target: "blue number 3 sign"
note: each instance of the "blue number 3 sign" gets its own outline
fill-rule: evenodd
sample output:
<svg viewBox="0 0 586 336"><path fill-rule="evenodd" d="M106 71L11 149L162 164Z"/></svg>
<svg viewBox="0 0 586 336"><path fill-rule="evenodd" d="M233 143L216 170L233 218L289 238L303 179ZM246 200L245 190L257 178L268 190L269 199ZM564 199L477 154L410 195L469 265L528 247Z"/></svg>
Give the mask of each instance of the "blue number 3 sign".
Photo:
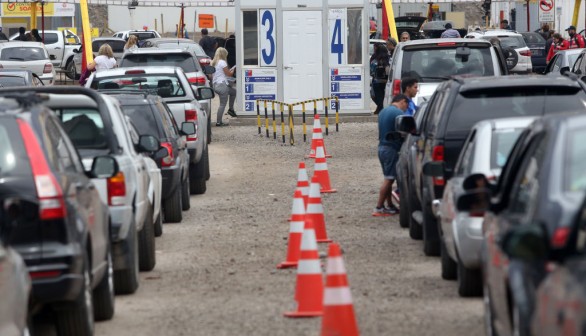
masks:
<svg viewBox="0 0 586 336"><path fill-rule="evenodd" d="M263 13L262 18L262 25L266 27L268 23L265 39L269 42L268 49L263 47L262 50L262 57L265 64L269 65L273 64L275 53L275 42L273 34L274 32L274 20L273 15L271 11L268 10Z"/></svg>

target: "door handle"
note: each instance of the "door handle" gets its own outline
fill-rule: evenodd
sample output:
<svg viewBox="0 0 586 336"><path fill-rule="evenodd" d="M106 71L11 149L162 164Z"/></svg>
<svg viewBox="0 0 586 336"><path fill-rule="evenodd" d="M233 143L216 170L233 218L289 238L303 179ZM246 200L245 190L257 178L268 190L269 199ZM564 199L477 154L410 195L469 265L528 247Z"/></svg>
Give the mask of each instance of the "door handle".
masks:
<svg viewBox="0 0 586 336"><path fill-rule="evenodd" d="M62 49L60 48L62 47L56 47L53 49L58 50Z"/></svg>
<svg viewBox="0 0 586 336"><path fill-rule="evenodd" d="M294 67L290 66L284 66L284 69L291 69Z"/></svg>

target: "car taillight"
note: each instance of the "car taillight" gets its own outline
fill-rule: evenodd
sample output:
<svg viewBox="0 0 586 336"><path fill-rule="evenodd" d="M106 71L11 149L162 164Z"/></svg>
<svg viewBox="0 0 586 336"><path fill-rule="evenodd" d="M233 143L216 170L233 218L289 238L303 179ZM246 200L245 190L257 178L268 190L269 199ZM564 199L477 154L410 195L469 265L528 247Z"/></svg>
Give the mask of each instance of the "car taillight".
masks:
<svg viewBox="0 0 586 336"><path fill-rule="evenodd" d="M197 86L201 86L205 85L206 81L205 77L192 77L188 78L189 83Z"/></svg>
<svg viewBox="0 0 586 336"><path fill-rule="evenodd" d="M61 271L34 271L29 273L31 279L35 279L52 278L56 277L60 275L61 275Z"/></svg>
<svg viewBox="0 0 586 336"><path fill-rule="evenodd" d="M401 93L401 81L400 79L396 79L393 81L392 90L392 95L395 96Z"/></svg>
<svg viewBox="0 0 586 336"><path fill-rule="evenodd" d="M556 248L560 248L564 247L566 243L570 233L570 228L568 227L560 227L555 230L552 236L552 247Z"/></svg>
<svg viewBox="0 0 586 336"><path fill-rule="evenodd" d="M160 147L164 147L167 148L169 155L166 157L162 159L161 164L162 167L166 167L173 166L175 163L175 158L173 152L173 148L170 142L162 142Z"/></svg>
<svg viewBox="0 0 586 336"><path fill-rule="evenodd" d="M523 56L531 57L532 56L532 52L530 50L526 50L524 51L520 51L519 54Z"/></svg>
<svg viewBox="0 0 586 336"><path fill-rule="evenodd" d="M125 182L125 177L122 172L118 172L116 175L107 179L108 204L109 205L123 205L125 202L126 191Z"/></svg>
<svg viewBox="0 0 586 336"><path fill-rule="evenodd" d="M186 137L188 141L193 141L197 140L197 120L198 122L197 111L195 110L185 110L185 121L188 122L194 122L194 123L196 126L196 133L192 135Z"/></svg>
<svg viewBox="0 0 586 336"><path fill-rule="evenodd" d="M143 70L128 70L124 73L127 74L145 74L145 71Z"/></svg>
<svg viewBox="0 0 586 336"><path fill-rule="evenodd" d="M43 70L43 73L51 73L53 69L53 67L52 63L46 63Z"/></svg>
<svg viewBox="0 0 586 336"><path fill-rule="evenodd" d="M39 144L38 140L34 132L30 126L22 120L18 120L18 124L23 138L26 151L28 155L39 200L39 215L41 220L46 220L61 219L65 217L67 213L61 187L58 183L54 175L49 168L45 155Z"/></svg>
<svg viewBox="0 0 586 336"><path fill-rule="evenodd" d="M432 152L432 160L435 161L444 161L444 146L434 146ZM442 186L446 183L443 177L433 177L433 184L436 186Z"/></svg>
<svg viewBox="0 0 586 336"><path fill-rule="evenodd" d="M200 64L205 65L209 65L211 63L211 59L209 58L203 58L199 60Z"/></svg>
<svg viewBox="0 0 586 336"><path fill-rule="evenodd" d="M436 46L452 46L457 44L454 42L441 42L436 44L438 45Z"/></svg>

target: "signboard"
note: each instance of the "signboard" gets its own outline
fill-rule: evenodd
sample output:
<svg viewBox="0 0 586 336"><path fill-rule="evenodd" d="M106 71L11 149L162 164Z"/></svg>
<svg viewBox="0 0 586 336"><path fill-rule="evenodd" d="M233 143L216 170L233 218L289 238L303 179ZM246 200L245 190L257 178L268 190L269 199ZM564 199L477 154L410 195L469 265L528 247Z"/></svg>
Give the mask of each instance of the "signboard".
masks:
<svg viewBox="0 0 586 336"><path fill-rule="evenodd" d="M13 2L9 3L2 3L1 12L1 17L30 17L31 13L31 3L19 2ZM75 14L75 5L71 4L61 3L63 4L55 3L45 3L44 8L44 12L45 16L73 17ZM40 3L36 3L37 8L36 12L38 17L41 17L42 7Z"/></svg>
<svg viewBox="0 0 586 336"><path fill-rule="evenodd" d="M337 8L335 9L329 9L328 21L329 25L328 45L329 53L329 62L330 66L344 65L347 64L347 48L346 44L347 40L347 34L346 30L347 24L347 8Z"/></svg>
<svg viewBox="0 0 586 336"><path fill-rule="evenodd" d="M247 69L243 71L244 85L244 108L246 112L252 112L256 110L256 99L276 100L277 92L277 70L274 68L264 68L262 69Z"/></svg>
<svg viewBox="0 0 586 336"><path fill-rule="evenodd" d="M261 67L270 66L276 66L276 34L275 9L261 9L259 13L259 25L260 63Z"/></svg>
<svg viewBox="0 0 586 336"><path fill-rule="evenodd" d="M363 93L364 89L363 84L363 76L361 67L332 67L330 70L330 90L331 96L338 96L340 103L340 110L364 109L364 101ZM333 110L335 107L335 100L332 100L331 107Z"/></svg>
<svg viewBox="0 0 586 336"><path fill-rule="evenodd" d="M554 0L540 0L539 3L539 22L553 22L554 20Z"/></svg>
<svg viewBox="0 0 586 336"><path fill-rule="evenodd" d="M214 15L212 14L199 14L198 17L198 27L203 29L204 28L214 28Z"/></svg>

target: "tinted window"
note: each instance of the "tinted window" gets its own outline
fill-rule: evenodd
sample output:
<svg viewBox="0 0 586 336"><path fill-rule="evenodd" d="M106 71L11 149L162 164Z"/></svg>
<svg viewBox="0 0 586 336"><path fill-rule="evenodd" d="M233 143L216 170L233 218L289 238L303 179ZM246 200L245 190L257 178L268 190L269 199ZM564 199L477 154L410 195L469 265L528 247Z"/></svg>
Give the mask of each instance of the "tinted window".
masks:
<svg viewBox="0 0 586 336"><path fill-rule="evenodd" d="M524 39L526 42L526 43L545 44L546 40L538 33L526 33L522 34Z"/></svg>
<svg viewBox="0 0 586 336"><path fill-rule="evenodd" d="M490 76L494 75L493 61L489 47L483 48L470 48L470 55L466 63L456 57L456 49L453 47L449 48L438 48L418 50L408 49L404 49L403 56L403 61L401 69L401 77L416 77L422 82L436 82L448 79L449 76L456 75L483 76Z"/></svg>
<svg viewBox="0 0 586 336"><path fill-rule="evenodd" d="M584 154L586 151L586 131L585 127L580 129L575 129L570 131L568 135L568 147L566 153L565 164L564 166L566 170L565 174L564 189L566 191L581 191L586 189L586 157Z"/></svg>
<svg viewBox="0 0 586 336"><path fill-rule="evenodd" d="M48 56L45 54L45 50L43 48L31 47L11 47L7 48L3 48L0 52L0 60L9 61L27 61L48 60Z"/></svg>
<svg viewBox="0 0 586 336"><path fill-rule="evenodd" d="M104 125L99 112L93 109L75 108L70 109L56 110L57 113L61 120L64 129L76 148L81 149L107 149L107 144L104 132Z"/></svg>
<svg viewBox="0 0 586 336"><path fill-rule="evenodd" d="M522 36L499 36L498 39L500 40L501 46L503 49L511 47L516 49L519 48L525 47L527 46ZM484 36L483 39L489 40L495 36Z"/></svg>
<svg viewBox="0 0 586 336"><path fill-rule="evenodd" d="M156 93L163 98L172 97L181 97L185 96L185 92L178 78L174 75L155 74L151 75L143 74L127 74L129 75L116 76L97 79L92 82L92 88L103 89L156 90Z"/></svg>
<svg viewBox="0 0 586 336"><path fill-rule="evenodd" d="M198 71L194 58L190 54L184 53L173 54L128 54L124 56L120 63L120 67L149 66L174 66L181 67L186 73Z"/></svg>
<svg viewBox="0 0 586 336"><path fill-rule="evenodd" d="M59 41L57 33L45 33L44 36L44 44L48 45L49 44L53 44L58 42ZM42 32L40 32L40 33L42 37Z"/></svg>
<svg viewBox="0 0 586 336"><path fill-rule="evenodd" d="M545 153L544 138L542 137L534 140L525 154L523 158L522 166L517 173L513 185L513 189L511 193L511 203L509 207L511 212L529 216L536 204L537 206L536 197L538 196L540 184L538 178Z"/></svg>
<svg viewBox="0 0 586 336"><path fill-rule="evenodd" d="M143 40L157 37L155 33L153 32L130 32L129 35L135 35L137 36L139 40Z"/></svg>
<svg viewBox="0 0 586 336"><path fill-rule="evenodd" d="M160 137L159 132L158 121L156 120L150 105L149 104L135 105L129 105L121 104L122 110L124 114L130 117L132 123L140 135L152 135L158 138Z"/></svg>
<svg viewBox="0 0 586 336"><path fill-rule="evenodd" d="M124 41L108 40L99 40L97 41L93 41L92 44L92 48L94 52L98 52L99 48L104 44L109 44L112 49L114 53L120 53L124 52L124 47L125 43Z"/></svg>
<svg viewBox="0 0 586 336"><path fill-rule="evenodd" d="M12 76L0 75L0 88L4 87L8 87L25 86L26 84L25 79L22 77L16 76Z"/></svg>
<svg viewBox="0 0 586 336"><path fill-rule="evenodd" d="M157 48L168 49L179 48L183 49L184 48L194 53L195 55L200 56L207 56L205 52L202 47L198 44L194 43L161 43L157 44Z"/></svg>
<svg viewBox="0 0 586 336"><path fill-rule="evenodd" d="M0 177L19 176L28 176L32 174L30 166L28 161L28 157L24 148L22 136L18 130L19 128L13 117L0 117Z"/></svg>
<svg viewBox="0 0 586 336"><path fill-rule="evenodd" d="M497 169L502 168L505 164L509 154L516 141L521 133L523 129L500 129L496 130L492 133L491 156L490 163L491 169Z"/></svg>
<svg viewBox="0 0 586 336"><path fill-rule="evenodd" d="M47 158L51 166L58 171L63 172L75 172L76 170L74 159L68 149L68 144L67 144L64 136L59 129L59 127L54 123L52 119L46 119L43 126L42 135L46 144L51 144L45 146L45 151L47 155Z"/></svg>
<svg viewBox="0 0 586 336"><path fill-rule="evenodd" d="M242 11L243 29L243 59L244 57L243 65L258 65L258 15L256 10L252 11Z"/></svg>
<svg viewBox="0 0 586 336"><path fill-rule="evenodd" d="M453 106L448 123L450 131L467 131L478 121L489 118L499 118L529 116L560 113L571 111L584 110L585 106L585 95L577 88L516 87L514 88L502 88L485 91L466 92L458 95Z"/></svg>

